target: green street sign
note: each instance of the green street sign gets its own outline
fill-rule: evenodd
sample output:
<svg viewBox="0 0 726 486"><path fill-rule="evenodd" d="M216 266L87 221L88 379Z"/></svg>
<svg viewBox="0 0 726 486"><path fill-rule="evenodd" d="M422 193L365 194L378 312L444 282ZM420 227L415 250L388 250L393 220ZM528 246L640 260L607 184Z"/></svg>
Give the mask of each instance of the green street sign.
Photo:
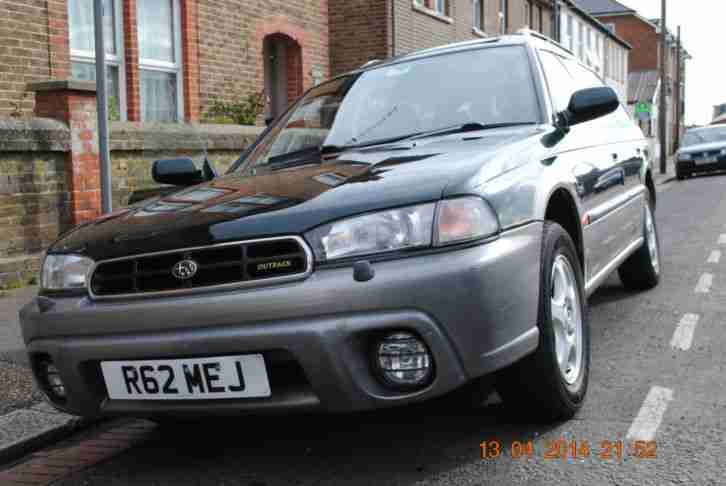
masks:
<svg viewBox="0 0 726 486"><path fill-rule="evenodd" d="M636 105L635 109L635 113L638 114L650 114L652 109L652 107L650 103L646 102L638 102Z"/></svg>

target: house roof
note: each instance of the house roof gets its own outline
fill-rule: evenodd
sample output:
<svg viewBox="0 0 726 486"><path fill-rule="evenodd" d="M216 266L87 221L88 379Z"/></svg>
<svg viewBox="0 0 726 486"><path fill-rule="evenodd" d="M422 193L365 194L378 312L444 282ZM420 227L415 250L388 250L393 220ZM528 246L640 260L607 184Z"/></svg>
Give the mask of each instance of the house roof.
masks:
<svg viewBox="0 0 726 486"><path fill-rule="evenodd" d="M575 0L578 5L583 9L592 15L614 14L636 12L632 9L615 0Z"/></svg>
<svg viewBox="0 0 726 486"><path fill-rule="evenodd" d="M600 21L582 7L581 2L583 0L563 0L568 5L585 20L603 33L629 50L633 48L631 45L608 28Z"/></svg>
<svg viewBox="0 0 726 486"><path fill-rule="evenodd" d="M658 85L659 75L657 70L631 71L628 76L628 104L643 102L650 102L654 99Z"/></svg>

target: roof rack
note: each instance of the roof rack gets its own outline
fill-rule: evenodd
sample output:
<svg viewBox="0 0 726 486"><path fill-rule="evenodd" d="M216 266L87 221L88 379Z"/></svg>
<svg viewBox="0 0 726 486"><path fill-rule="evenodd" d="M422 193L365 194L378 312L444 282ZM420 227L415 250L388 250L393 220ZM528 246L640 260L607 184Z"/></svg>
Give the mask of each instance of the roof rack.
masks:
<svg viewBox="0 0 726 486"><path fill-rule="evenodd" d="M539 32L526 28L522 28L517 31L514 35L520 35L531 36L547 42L560 48L574 56L575 54L569 49L563 45L549 37Z"/></svg>

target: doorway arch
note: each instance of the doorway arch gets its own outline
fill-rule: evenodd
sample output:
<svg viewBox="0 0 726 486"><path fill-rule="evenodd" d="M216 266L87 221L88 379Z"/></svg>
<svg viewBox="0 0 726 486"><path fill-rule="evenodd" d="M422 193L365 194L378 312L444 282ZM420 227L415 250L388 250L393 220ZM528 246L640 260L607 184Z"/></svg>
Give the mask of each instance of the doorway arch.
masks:
<svg viewBox="0 0 726 486"><path fill-rule="evenodd" d="M267 101L266 116L271 117L276 117L283 113L289 105L302 94L303 84L302 48L296 40L282 33L273 33L264 37L263 42L264 76L264 84Z"/></svg>

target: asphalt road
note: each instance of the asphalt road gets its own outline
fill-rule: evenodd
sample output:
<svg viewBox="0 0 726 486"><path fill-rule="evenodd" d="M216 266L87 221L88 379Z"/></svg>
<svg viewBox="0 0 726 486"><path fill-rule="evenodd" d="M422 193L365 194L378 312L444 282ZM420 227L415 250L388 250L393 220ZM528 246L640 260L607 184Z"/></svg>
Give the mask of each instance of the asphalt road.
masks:
<svg viewBox="0 0 726 486"><path fill-rule="evenodd" d="M527 416L514 420L499 403L472 412L454 413L430 406L361 415L239 419L195 427L153 431L146 442L95 466L65 478L58 485L236 485L259 486L286 485L576 485L660 485L675 484L726 485L726 444L722 438L726 427L726 331L726 254L722 260L713 250L726 251L726 218L726 176L707 176L662 186L657 213L662 249L663 278L659 287L649 292L627 293L614 276L590 300L593 355L589 393L585 407L575 420L550 426L527 424ZM555 440L577 441L578 458L549 458L545 455ZM634 439L654 434L656 458L635 458ZM482 459L480 444L484 441L499 441L504 450L498 458ZM533 445L532 454L516 458L516 442ZM581 457L584 440L590 447L589 457ZM623 442L622 460L617 459L618 440ZM600 457L609 447L612 458ZM652 443L639 452L652 452Z"/></svg>

